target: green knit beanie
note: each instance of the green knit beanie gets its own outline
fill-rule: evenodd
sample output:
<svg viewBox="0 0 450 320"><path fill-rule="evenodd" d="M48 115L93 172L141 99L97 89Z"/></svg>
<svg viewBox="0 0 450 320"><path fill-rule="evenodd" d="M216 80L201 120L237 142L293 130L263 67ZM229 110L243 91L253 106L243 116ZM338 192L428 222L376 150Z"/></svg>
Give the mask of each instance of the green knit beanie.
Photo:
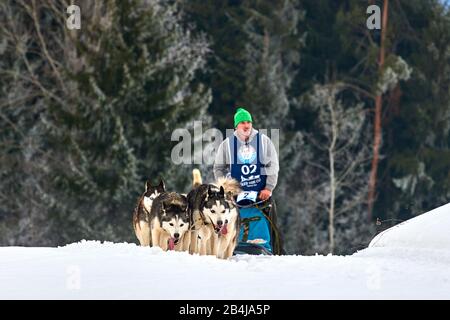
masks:
<svg viewBox="0 0 450 320"><path fill-rule="evenodd" d="M252 121L252 117L250 113L246 110L243 108L238 108L234 116L234 127L236 128L239 123L245 121L253 122Z"/></svg>

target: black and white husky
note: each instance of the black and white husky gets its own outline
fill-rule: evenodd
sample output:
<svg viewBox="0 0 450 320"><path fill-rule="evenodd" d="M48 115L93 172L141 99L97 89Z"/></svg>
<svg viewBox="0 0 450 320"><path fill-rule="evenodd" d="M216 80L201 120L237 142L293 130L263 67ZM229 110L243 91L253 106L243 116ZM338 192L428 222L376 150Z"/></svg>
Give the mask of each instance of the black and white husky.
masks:
<svg viewBox="0 0 450 320"><path fill-rule="evenodd" d="M191 240L190 252L202 255L214 255L219 258L225 259L231 256L238 241L240 221L239 212L234 202L234 197L241 191L239 183L235 179L223 178L219 179L213 184L201 184L201 179L200 172L195 168L193 174L194 180L193 184L194 188L188 195L189 209L193 222Z"/></svg>
<svg viewBox="0 0 450 320"><path fill-rule="evenodd" d="M151 246L159 246L165 251L169 250L186 251L189 249L190 239L190 216L188 212L188 204L187 199L185 196L175 192L164 192L154 199L150 215Z"/></svg>
<svg viewBox="0 0 450 320"><path fill-rule="evenodd" d="M136 236L140 242L141 246L149 246L151 243L150 226L149 222L150 218L150 214L153 202L155 198L165 191L165 185L162 178L157 186L153 186L150 181L147 181L145 187L145 191L139 199L133 215L133 225L135 232Z"/></svg>

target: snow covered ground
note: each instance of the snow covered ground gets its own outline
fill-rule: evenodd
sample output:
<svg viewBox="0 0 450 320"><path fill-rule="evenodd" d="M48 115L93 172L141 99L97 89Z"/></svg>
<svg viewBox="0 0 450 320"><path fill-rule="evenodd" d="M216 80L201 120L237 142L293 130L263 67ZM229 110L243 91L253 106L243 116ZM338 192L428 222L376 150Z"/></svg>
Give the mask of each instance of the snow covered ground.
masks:
<svg viewBox="0 0 450 320"><path fill-rule="evenodd" d="M450 299L450 203L390 229L374 238L369 247L350 256L236 256L225 262L209 256L194 256L181 252L163 252L158 248L144 248L125 243L103 243L95 241L85 241L58 248L0 247L0 299L205 299L249 299L253 300L264 299Z"/></svg>

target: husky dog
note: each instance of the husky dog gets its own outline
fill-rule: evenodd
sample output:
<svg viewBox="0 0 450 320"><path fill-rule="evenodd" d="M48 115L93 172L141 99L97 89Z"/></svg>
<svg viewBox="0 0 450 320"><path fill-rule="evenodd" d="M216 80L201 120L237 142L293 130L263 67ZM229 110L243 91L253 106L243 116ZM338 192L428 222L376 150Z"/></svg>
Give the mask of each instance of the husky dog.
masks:
<svg viewBox="0 0 450 320"><path fill-rule="evenodd" d="M150 215L150 230L152 246L159 246L165 251L169 250L186 251L189 249L190 240L190 217L187 209L188 205L187 198L184 196L175 192L164 192L154 199Z"/></svg>
<svg viewBox="0 0 450 320"><path fill-rule="evenodd" d="M190 252L202 255L211 254L223 259L225 259L231 256L237 243L240 223L239 212L234 202L234 197L241 191L239 183L235 179L225 178L218 179L215 184L202 184L200 172L196 169L193 170L193 183L194 189L188 194L189 210L193 221Z"/></svg>
<svg viewBox="0 0 450 320"><path fill-rule="evenodd" d="M133 225L135 232L136 236L140 242L141 246L147 246L151 245L151 237L150 232L149 217L151 210L153 201L157 196L165 191L165 184L161 178L158 186L153 186L150 181L147 181L145 187L145 191L139 199L133 215Z"/></svg>

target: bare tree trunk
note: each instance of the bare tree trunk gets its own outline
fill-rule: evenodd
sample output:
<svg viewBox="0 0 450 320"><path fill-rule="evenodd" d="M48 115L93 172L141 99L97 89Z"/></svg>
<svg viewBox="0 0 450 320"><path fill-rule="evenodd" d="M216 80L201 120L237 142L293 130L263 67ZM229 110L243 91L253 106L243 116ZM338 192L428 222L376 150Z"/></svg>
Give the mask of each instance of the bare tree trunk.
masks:
<svg viewBox="0 0 450 320"><path fill-rule="evenodd" d="M330 192L329 215L329 247L330 253L333 253L335 248L335 235L334 221L335 213L336 186L335 165L335 153L337 137L338 133L337 122L336 116L334 108L334 101L336 93L333 86L328 97L328 106L330 111L331 119L331 142L329 148L328 147L330 178Z"/></svg>
<svg viewBox="0 0 450 320"><path fill-rule="evenodd" d="M373 157L371 166L371 170L369 183L368 204L368 221L372 221L372 215L374 199L375 198L377 174L379 161L379 153L381 144L382 132L382 127L381 123L382 115L382 92L377 94L375 101L375 107L374 130L374 134ZM387 29L388 15L388 8L389 0L384 0L383 11L381 35L380 47L379 62L379 73L381 74L384 65L385 55L385 42Z"/></svg>

